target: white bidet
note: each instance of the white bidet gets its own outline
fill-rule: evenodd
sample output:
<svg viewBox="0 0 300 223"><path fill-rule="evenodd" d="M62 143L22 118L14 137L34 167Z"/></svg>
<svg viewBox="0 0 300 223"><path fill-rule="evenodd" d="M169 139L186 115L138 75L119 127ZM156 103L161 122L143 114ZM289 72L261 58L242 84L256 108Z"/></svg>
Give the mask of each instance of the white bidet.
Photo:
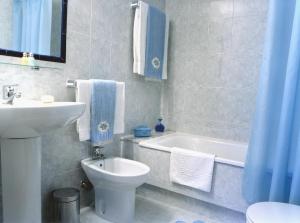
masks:
<svg viewBox="0 0 300 223"><path fill-rule="evenodd" d="M81 161L81 165L95 189L95 211L97 215L115 223L134 223L135 201L135 192L136 188L146 182L147 176L151 169L146 165L139 162L116 157L99 160L85 159Z"/></svg>

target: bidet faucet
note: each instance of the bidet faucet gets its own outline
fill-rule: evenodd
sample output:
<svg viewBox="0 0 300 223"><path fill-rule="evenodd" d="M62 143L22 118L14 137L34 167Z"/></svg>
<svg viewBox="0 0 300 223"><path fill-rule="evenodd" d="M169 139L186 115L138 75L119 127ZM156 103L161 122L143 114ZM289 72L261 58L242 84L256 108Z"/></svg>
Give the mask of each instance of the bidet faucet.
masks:
<svg viewBox="0 0 300 223"><path fill-rule="evenodd" d="M16 90L19 85L16 84L12 85L4 85L3 88L3 98L4 102L2 103L12 105L14 101L15 98L20 98L22 94L20 93L22 92L16 92Z"/></svg>
<svg viewBox="0 0 300 223"><path fill-rule="evenodd" d="M92 158L93 160L100 159L105 159L105 157L103 153L100 151L105 148L102 146L94 146L93 149Z"/></svg>

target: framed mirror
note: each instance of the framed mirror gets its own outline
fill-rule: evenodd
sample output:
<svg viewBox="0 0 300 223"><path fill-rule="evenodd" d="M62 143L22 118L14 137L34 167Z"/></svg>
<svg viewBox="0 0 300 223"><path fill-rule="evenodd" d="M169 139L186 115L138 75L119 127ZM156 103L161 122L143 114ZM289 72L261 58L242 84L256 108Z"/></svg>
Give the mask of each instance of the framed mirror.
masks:
<svg viewBox="0 0 300 223"><path fill-rule="evenodd" d="M32 53L36 59L40 60L65 63L66 61L66 43L67 9L67 0L0 0L0 55L22 57L23 52Z"/></svg>

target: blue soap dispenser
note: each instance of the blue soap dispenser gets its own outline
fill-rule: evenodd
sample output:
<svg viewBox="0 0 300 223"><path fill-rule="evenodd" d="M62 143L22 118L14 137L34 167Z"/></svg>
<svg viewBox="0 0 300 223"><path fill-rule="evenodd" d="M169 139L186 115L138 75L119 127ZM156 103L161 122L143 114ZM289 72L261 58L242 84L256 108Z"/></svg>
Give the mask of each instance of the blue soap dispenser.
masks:
<svg viewBox="0 0 300 223"><path fill-rule="evenodd" d="M164 132L165 128L166 127L162 124L162 120L164 119L160 118L158 119L158 123L155 127L155 131L158 132Z"/></svg>

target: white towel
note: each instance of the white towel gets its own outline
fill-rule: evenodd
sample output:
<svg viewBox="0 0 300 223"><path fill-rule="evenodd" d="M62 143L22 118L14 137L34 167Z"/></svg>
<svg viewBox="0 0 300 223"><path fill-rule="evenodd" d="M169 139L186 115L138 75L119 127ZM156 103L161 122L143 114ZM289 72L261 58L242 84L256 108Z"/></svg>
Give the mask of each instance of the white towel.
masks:
<svg viewBox="0 0 300 223"><path fill-rule="evenodd" d="M134 23L133 36L133 53L134 59L133 68L133 72L142 75L144 75L145 63L146 41L146 37L148 9L149 8L148 4L145 3L141 1L138 2L139 6L139 7L136 8L135 13Z"/></svg>
<svg viewBox="0 0 300 223"><path fill-rule="evenodd" d="M168 47L169 31L169 18L170 17L166 16L166 27L165 40L164 57L163 71L162 75L162 79L165 80L167 79L167 66L168 62L167 64L168 58Z"/></svg>
<svg viewBox="0 0 300 223"><path fill-rule="evenodd" d="M91 96L92 80L77 80L77 84L76 101L78 102L82 102L86 104L86 108L84 113L77 121L77 131L79 135L79 140L82 141L90 140L90 108ZM116 102L115 111L114 130L114 134L120 134L124 133L125 126L124 122L125 114L125 82L117 82L116 87Z"/></svg>
<svg viewBox="0 0 300 223"><path fill-rule="evenodd" d="M124 124L125 116L125 83L123 82L117 82L116 85L116 102L115 111L114 130L114 134L120 134L124 133L125 129L125 122Z"/></svg>
<svg viewBox="0 0 300 223"><path fill-rule="evenodd" d="M79 140L81 141L85 141L90 139L90 112L91 92L91 81L89 80L77 80L77 84L76 99L77 102L82 102L86 104L85 111L83 115L77 120L77 131L79 135Z"/></svg>
<svg viewBox="0 0 300 223"><path fill-rule="evenodd" d="M198 189L206 192L210 192L211 190L212 181L214 164L215 155L198 152L193 151L179 148L172 148L170 162L170 178L171 182L177 183L183 185Z"/></svg>

